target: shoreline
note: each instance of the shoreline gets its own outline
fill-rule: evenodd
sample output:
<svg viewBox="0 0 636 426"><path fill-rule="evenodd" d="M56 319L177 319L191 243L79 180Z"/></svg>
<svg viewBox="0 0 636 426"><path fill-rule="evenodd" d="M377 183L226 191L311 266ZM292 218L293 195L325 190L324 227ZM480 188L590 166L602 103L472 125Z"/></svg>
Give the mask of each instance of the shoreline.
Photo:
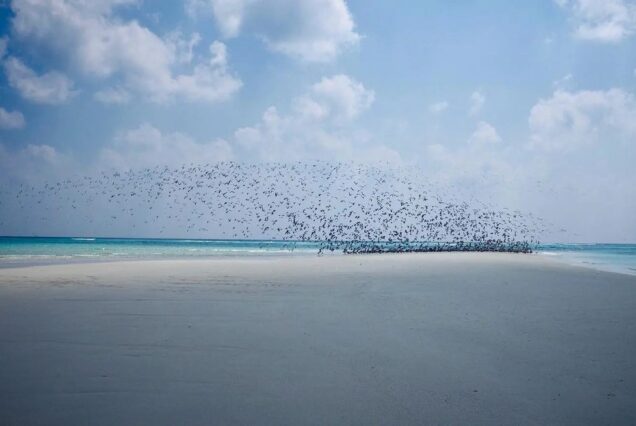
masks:
<svg viewBox="0 0 636 426"><path fill-rule="evenodd" d="M622 264L595 262L591 261L591 259L585 260L573 255L569 252L556 253L552 252L537 252L532 254L539 255L548 258L557 262L573 266L581 267L603 272L614 273L632 276L636 276L636 268Z"/></svg>
<svg viewBox="0 0 636 426"><path fill-rule="evenodd" d="M89 265L154 262L213 262L227 260L263 260L305 258L318 259L336 257L359 257L406 256L498 256L525 256L541 258L543 260L563 265L582 268L595 271L632 276L636 276L636 269L611 264L593 263L584 261L564 255L537 251L531 253L485 252L463 252L459 251L410 253L358 253L354 254L332 253L324 253L320 255L313 252L305 252L297 251L288 253L240 254L205 255L195 256L137 257L122 257L72 256L62 259L46 259L48 261L0 262L0 271L25 268L72 265Z"/></svg>

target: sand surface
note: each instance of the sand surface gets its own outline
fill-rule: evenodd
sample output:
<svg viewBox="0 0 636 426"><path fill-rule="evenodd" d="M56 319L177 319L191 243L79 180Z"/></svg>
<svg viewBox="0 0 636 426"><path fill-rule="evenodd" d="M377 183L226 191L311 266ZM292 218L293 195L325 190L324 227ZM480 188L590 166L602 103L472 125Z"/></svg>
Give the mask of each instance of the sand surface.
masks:
<svg viewBox="0 0 636 426"><path fill-rule="evenodd" d="M179 261L150 261L46 266L0 270L0 423L4 425L277 424L572 424L636 424L636 277L564 265L537 255L439 253L435 254L212 259Z"/></svg>

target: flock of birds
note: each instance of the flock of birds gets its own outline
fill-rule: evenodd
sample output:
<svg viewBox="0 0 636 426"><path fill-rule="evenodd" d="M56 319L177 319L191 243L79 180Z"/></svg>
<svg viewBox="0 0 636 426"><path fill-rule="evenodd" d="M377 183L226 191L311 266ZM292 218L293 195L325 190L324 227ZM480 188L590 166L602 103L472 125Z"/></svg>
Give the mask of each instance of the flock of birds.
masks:
<svg viewBox="0 0 636 426"><path fill-rule="evenodd" d="M319 252L336 251L355 253L441 251L487 251L530 252L544 226L539 218L516 211L494 208L480 201L454 195L449 188L431 187L416 169L397 168L332 162L260 163L224 162L215 164L187 165L177 168L159 167L123 172L104 172L33 186L24 185L14 189L11 196L16 214L23 215L22 221L38 222L43 228L52 221L66 220L70 227L82 224L84 231L95 234L114 233L172 235L242 239L257 239L311 242L319 243Z"/></svg>

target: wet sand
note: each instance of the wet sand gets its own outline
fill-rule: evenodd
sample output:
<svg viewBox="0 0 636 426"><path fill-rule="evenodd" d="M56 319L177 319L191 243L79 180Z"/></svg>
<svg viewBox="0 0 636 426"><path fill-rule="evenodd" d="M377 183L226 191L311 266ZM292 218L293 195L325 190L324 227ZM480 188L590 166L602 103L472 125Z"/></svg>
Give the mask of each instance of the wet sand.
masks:
<svg viewBox="0 0 636 426"><path fill-rule="evenodd" d="M636 277L570 266L536 255L445 253L394 255L249 258L58 265L0 269L0 422L4 425L231 424L636 424Z"/></svg>

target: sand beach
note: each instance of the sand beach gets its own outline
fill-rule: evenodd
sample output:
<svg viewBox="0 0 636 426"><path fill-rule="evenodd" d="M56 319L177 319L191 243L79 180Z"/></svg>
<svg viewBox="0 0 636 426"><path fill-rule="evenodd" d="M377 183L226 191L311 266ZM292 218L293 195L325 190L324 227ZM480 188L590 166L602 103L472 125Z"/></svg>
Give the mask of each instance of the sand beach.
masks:
<svg viewBox="0 0 636 426"><path fill-rule="evenodd" d="M566 265L540 255L453 253L332 256L293 256L111 262L37 266L0 269L0 417L3 425L224 424L614 424L635 424L636 416L636 277Z"/></svg>

